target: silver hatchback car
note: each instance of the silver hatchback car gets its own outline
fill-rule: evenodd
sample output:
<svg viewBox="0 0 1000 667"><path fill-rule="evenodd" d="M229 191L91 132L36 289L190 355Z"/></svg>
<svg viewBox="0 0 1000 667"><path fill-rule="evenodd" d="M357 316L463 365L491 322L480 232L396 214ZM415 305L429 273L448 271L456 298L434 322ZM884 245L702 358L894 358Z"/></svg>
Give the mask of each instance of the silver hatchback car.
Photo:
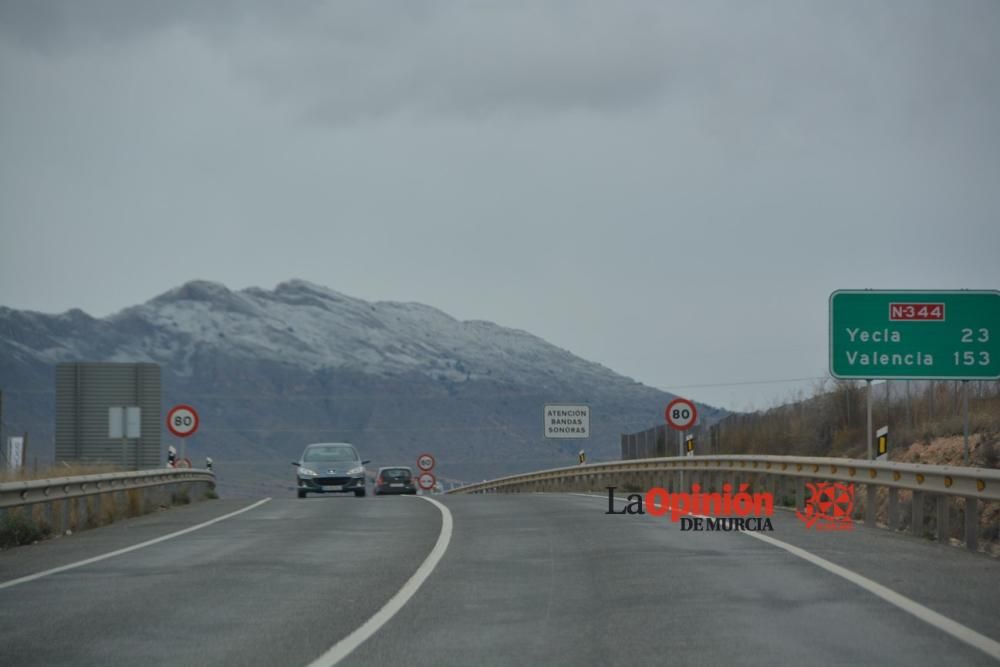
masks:
<svg viewBox="0 0 1000 667"><path fill-rule="evenodd" d="M343 493L352 492L359 497L366 496L366 479L364 465L371 461L361 459L355 447L348 443L317 443L306 446L299 462L295 461L291 464L297 467L297 493L299 498L305 498L308 493Z"/></svg>

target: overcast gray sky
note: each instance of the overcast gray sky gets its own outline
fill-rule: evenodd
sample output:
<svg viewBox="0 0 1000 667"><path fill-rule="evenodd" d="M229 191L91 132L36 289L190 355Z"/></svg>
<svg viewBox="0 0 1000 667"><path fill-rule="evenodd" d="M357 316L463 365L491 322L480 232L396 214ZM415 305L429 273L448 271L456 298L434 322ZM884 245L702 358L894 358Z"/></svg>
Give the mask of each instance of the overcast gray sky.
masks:
<svg viewBox="0 0 1000 667"><path fill-rule="evenodd" d="M100 317L198 277L240 288L300 277L364 299L424 301L463 319L485 319L524 329L648 384L736 410L771 405L811 382L699 387L695 385L818 377L827 373L827 297L837 288L1000 288L1000 4L995 1L716 3L570 1L146 2L0 0L0 305L51 312L78 307Z"/></svg>

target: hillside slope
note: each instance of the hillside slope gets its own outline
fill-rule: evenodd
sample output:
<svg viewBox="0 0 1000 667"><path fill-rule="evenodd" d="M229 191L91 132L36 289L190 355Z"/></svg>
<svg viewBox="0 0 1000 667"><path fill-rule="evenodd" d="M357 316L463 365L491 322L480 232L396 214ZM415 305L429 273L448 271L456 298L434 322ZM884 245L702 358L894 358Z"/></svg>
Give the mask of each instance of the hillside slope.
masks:
<svg viewBox="0 0 1000 667"><path fill-rule="evenodd" d="M577 448L584 445L593 459L618 457L618 434L657 420L671 395L643 385L524 332L481 321L460 321L432 307L413 303L369 302L295 279L268 290L256 288L234 291L215 283L196 280L106 318L94 318L76 309L55 316L0 307L0 388L6 389L6 421L32 433L35 455L51 456L54 364L63 361L152 361L163 367L165 405L189 401L202 413L202 429L189 443L191 454L215 458L221 477L249 489L289 476L287 461L295 457L305 443L323 440L354 441L374 463L410 463L422 451L434 452L445 479L474 479L574 462ZM589 403L593 407L592 439L587 443L550 441L541 437L543 404L558 401ZM703 405L705 419L714 420L720 412Z"/></svg>

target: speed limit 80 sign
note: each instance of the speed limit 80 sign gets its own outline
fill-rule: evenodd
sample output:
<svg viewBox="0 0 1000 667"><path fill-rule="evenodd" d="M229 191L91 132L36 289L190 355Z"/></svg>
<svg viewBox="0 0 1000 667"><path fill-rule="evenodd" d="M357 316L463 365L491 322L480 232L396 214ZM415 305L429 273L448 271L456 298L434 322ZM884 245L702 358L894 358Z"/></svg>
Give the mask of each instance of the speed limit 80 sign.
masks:
<svg viewBox="0 0 1000 667"><path fill-rule="evenodd" d="M693 402L683 398L676 398L667 405L665 413L666 421L671 428L682 431L687 430L694 426L697 420L697 408Z"/></svg>
<svg viewBox="0 0 1000 667"><path fill-rule="evenodd" d="M197 431L199 424L199 418L197 412L193 407L186 405L177 405L170 410L167 417L167 428L173 435L179 438L185 438L191 436Z"/></svg>

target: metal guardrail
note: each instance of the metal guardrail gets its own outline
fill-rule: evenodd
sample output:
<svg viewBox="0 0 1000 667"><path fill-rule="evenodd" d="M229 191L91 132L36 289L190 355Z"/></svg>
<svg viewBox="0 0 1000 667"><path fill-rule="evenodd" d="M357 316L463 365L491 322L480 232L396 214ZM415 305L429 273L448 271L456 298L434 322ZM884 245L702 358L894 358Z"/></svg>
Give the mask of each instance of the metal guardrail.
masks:
<svg viewBox="0 0 1000 667"><path fill-rule="evenodd" d="M688 490L691 484L698 483L704 488L729 481L736 487L737 483L747 483L776 493L789 491L785 486L791 480L797 508L805 507L805 481L816 480L866 485L865 523L876 525L877 491L880 486L886 488L888 497L887 525L894 530L900 526L898 491L913 492L911 530L920 535L924 527L924 500L927 496L936 497L936 524L938 539L945 540L949 538L950 498L964 498L965 541L967 548L976 549L978 541L979 501L1000 501L1000 470L977 468L815 457L728 455L639 459L580 465L510 476L453 489L448 493L501 493L603 488L607 486L662 486L672 490ZM684 484L685 472L689 473L688 484Z"/></svg>
<svg viewBox="0 0 1000 667"><path fill-rule="evenodd" d="M142 471L100 474L0 483L0 508L7 508L66 499L70 499L132 489L144 488L181 482L199 481L214 484L215 476L211 471L198 469L156 469Z"/></svg>
<svg viewBox="0 0 1000 667"><path fill-rule="evenodd" d="M25 516L52 531L62 535L69 529L77 531L110 523L122 517L136 516L178 503L186 503L212 497L216 478L211 471L196 469L154 469L140 471L77 476L0 483L0 519L9 514Z"/></svg>

